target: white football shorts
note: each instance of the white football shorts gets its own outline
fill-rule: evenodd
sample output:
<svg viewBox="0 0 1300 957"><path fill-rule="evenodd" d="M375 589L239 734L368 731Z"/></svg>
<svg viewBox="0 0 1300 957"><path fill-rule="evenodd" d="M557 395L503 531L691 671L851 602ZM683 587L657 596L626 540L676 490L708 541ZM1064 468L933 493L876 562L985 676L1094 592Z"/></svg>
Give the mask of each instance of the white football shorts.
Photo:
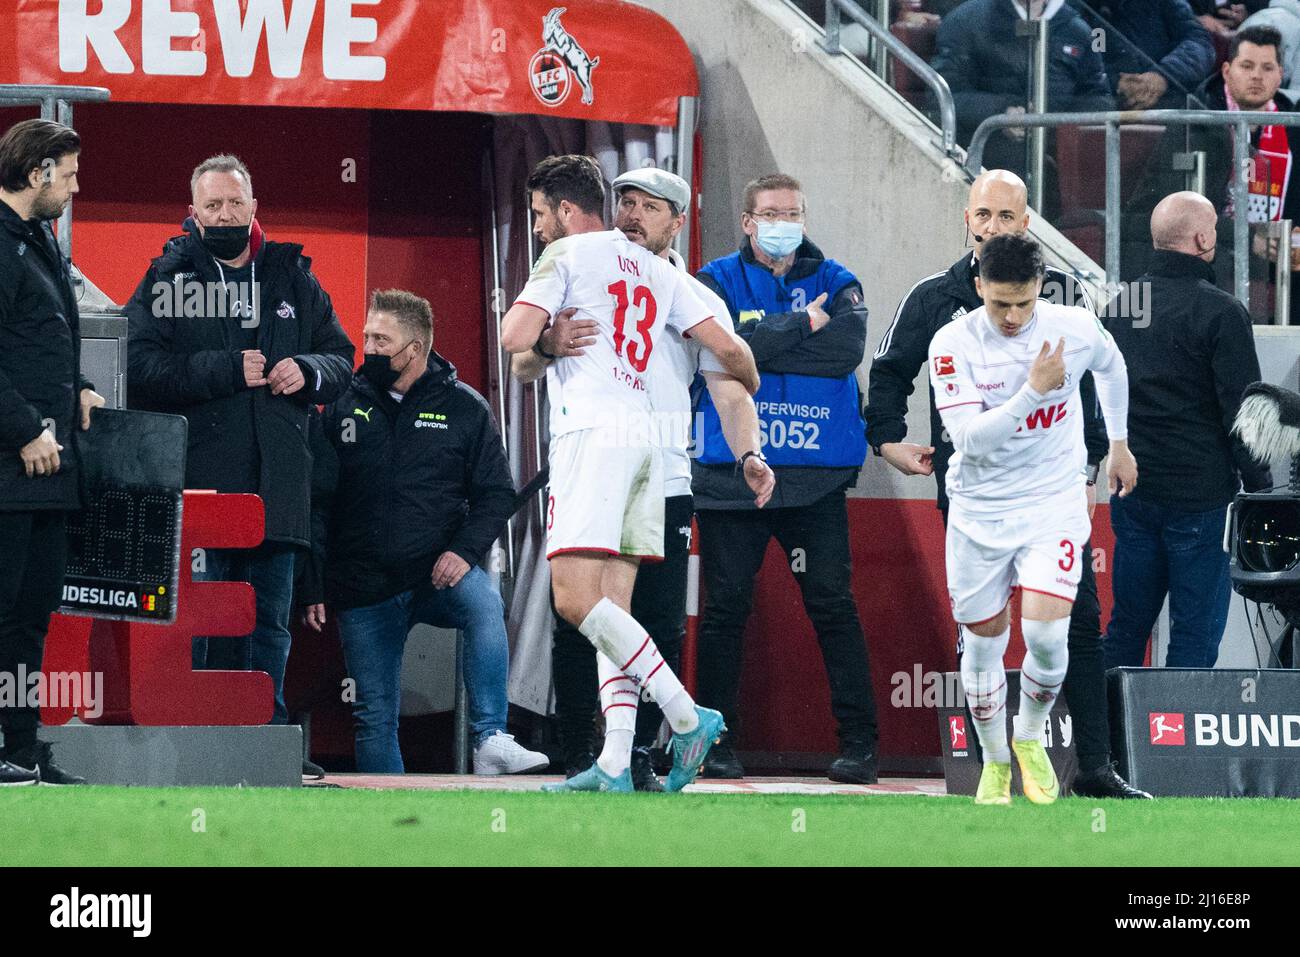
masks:
<svg viewBox="0 0 1300 957"><path fill-rule="evenodd" d="M547 507L547 559L566 552L589 551L640 557L644 560L662 560L664 539L664 490L661 451L654 447L618 447L610 442L607 429L584 429L563 434L551 440L549 455L550 473Z"/></svg>
<svg viewBox="0 0 1300 957"><path fill-rule="evenodd" d="M994 618L1002 611L1015 588L1054 596L1074 602L1084 562L1092 560L1085 547L1092 533L1084 492L1080 491L1076 497L1033 505L997 518L964 514L957 500L950 505L945 555L947 581L954 620L965 625L981 624Z"/></svg>

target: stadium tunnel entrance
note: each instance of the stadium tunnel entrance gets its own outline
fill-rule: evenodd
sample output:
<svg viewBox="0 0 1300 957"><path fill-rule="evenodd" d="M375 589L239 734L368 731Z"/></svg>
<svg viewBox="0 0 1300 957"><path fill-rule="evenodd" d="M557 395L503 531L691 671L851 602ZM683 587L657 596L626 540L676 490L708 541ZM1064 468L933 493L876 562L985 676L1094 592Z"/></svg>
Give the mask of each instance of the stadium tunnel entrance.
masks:
<svg viewBox="0 0 1300 957"><path fill-rule="evenodd" d="M498 320L524 282L535 254L522 184L534 163L552 152L586 152L596 157L609 181L628 168L652 164L678 172L698 187L695 115L699 88L694 63L682 37L657 13L617 0L474 0L368 2L168 0L165 17L139 0L81 4L44 0L0 0L0 83L104 87L110 102L76 104L72 122L83 138L79 195L74 202L73 261L88 281L83 303L111 322L188 212L190 172L205 157L229 151L245 161L253 176L259 221L270 238L301 243L359 354L368 293L375 288L408 288L432 302L436 347L492 405L520 488L544 463L542 397L511 379L495 339ZM550 700L550 639L547 567L539 558L540 506L520 510L497 560L511 617L512 703L545 714ZM347 757L352 749L351 715L337 692L345 671L337 642L297 635L285 688L292 709L313 714L314 754ZM402 723L411 766L449 766L448 734L421 732L419 705ZM679 240L679 251L698 265L698 206ZM34 114L25 107L0 109L0 129Z"/></svg>

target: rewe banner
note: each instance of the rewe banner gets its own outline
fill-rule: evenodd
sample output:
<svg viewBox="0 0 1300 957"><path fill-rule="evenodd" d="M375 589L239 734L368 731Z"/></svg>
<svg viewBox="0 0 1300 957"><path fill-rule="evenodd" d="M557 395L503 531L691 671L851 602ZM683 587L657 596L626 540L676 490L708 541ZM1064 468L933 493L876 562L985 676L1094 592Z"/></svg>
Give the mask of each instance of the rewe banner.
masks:
<svg viewBox="0 0 1300 957"><path fill-rule="evenodd" d="M658 15L634 4L604 0L569 0L564 7L548 0L69 0L0 0L0 83L107 86L114 101L304 106L552 114L574 118L673 126L677 121L677 99L699 92L693 62L681 37Z"/></svg>

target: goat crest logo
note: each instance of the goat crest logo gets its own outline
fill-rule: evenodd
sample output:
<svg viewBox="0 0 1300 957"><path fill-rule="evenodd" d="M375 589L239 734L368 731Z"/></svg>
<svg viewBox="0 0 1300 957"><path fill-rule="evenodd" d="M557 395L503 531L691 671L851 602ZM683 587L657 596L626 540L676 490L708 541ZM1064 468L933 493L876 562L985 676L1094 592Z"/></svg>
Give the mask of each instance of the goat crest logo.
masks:
<svg viewBox="0 0 1300 957"><path fill-rule="evenodd" d="M548 107L558 107L567 99L575 83L582 88L581 102L585 105L593 104L592 72L600 62L600 57L591 58L577 41L561 24L560 18L567 10L563 7L554 7L543 19L543 46L531 59L529 65L530 87L539 100Z"/></svg>

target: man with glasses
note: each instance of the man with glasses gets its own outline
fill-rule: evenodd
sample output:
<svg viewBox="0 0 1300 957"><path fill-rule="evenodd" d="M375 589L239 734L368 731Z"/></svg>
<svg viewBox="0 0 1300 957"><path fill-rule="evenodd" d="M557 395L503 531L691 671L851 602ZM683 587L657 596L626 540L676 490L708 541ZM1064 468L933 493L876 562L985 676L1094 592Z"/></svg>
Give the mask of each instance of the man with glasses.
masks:
<svg viewBox="0 0 1300 957"><path fill-rule="evenodd" d="M705 598L699 631L698 700L723 712L729 727L736 727L743 634L752 603L753 584L772 536L781 544L819 641L829 680L832 711L838 724L839 755L828 772L832 781L871 784L877 780L876 721L867 648L850 589L851 569L845 492L854 482L867 452L855 372L865 349L867 312L860 283L848 269L823 255L805 234L805 199L799 182L790 176L772 173L746 185L741 223L744 236L738 252L706 264L697 278L727 304L738 333L749 345L763 380L755 399L766 456L777 477L776 492L761 511L726 445L718 413L706 391L696 400L697 442L692 485L698 515ZM704 773L716 777L742 777L743 769L726 739L710 753Z"/></svg>

